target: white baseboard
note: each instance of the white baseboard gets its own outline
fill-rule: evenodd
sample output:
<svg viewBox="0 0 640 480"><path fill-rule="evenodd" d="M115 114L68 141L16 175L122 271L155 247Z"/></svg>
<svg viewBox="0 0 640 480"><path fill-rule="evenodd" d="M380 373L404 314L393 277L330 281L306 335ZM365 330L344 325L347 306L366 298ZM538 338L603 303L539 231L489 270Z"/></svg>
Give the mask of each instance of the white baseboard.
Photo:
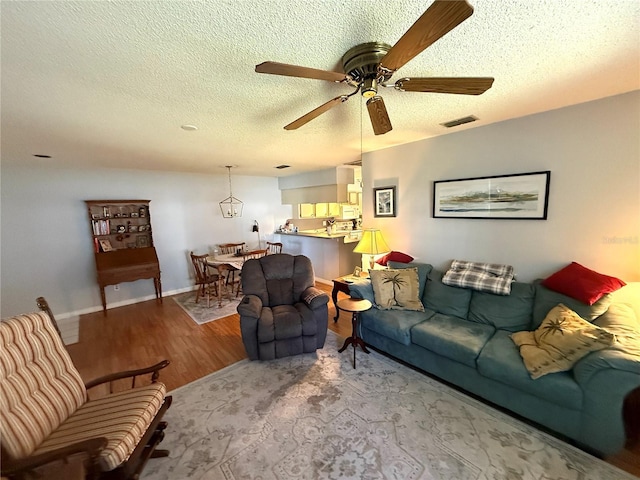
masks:
<svg viewBox="0 0 640 480"><path fill-rule="evenodd" d="M79 339L79 316L72 316L62 319L56 319L56 322L61 333L62 339L65 345L69 345L71 344L78 343Z"/></svg>

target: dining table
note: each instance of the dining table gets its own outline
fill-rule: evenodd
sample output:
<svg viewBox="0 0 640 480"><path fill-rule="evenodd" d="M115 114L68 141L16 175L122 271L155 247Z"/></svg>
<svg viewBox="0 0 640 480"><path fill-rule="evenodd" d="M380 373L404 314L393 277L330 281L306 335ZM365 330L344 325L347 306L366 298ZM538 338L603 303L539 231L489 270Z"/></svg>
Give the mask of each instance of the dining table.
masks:
<svg viewBox="0 0 640 480"><path fill-rule="evenodd" d="M238 271L242 270L245 258L243 255L239 255L235 253L230 254L215 254L206 257L206 261L209 266L216 268L221 265L226 265L233 271ZM218 287L217 291L218 295L218 307L222 307L222 289L224 285L225 278L220 275L218 282Z"/></svg>

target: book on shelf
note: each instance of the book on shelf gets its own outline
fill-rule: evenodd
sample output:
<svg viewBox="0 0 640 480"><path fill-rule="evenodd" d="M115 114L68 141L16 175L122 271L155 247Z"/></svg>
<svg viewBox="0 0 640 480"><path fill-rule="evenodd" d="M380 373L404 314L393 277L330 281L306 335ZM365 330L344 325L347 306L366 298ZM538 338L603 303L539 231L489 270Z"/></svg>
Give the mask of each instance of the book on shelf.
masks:
<svg viewBox="0 0 640 480"><path fill-rule="evenodd" d="M94 235L106 235L110 234L110 220L92 220L92 227Z"/></svg>

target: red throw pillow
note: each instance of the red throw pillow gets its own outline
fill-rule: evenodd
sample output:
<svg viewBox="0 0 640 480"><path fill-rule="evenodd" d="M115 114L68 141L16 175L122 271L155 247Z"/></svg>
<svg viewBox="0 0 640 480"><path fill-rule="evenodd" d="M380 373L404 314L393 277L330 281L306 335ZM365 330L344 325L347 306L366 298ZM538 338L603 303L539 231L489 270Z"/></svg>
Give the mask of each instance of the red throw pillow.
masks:
<svg viewBox="0 0 640 480"><path fill-rule="evenodd" d="M410 263L414 258L404 253L395 251L391 251L391 252L376 260L376 263L381 265L386 266L389 261L393 261L403 263Z"/></svg>
<svg viewBox="0 0 640 480"><path fill-rule="evenodd" d="M593 271L573 261L572 263L545 279L542 283L543 286L576 299L588 305L592 305L596 302L604 295L615 291L626 285L622 280Z"/></svg>

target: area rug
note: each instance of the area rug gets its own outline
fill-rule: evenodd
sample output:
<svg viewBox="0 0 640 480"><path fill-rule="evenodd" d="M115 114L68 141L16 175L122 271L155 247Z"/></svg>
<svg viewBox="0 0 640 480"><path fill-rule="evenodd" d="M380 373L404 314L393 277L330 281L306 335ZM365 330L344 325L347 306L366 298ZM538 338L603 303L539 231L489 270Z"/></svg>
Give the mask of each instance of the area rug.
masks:
<svg viewBox="0 0 640 480"><path fill-rule="evenodd" d="M207 307L206 296L203 300L202 297L197 304L195 302L196 292L194 291L173 296L174 301L199 325L209 322L237 313L237 306L242 298L232 298L224 297L222 301L222 306L218 308L218 302L217 298L212 298L209 307Z"/></svg>
<svg viewBox="0 0 640 480"><path fill-rule="evenodd" d="M565 443L437 382L376 352L367 355L358 349L357 369L352 368L352 348L340 355L336 350L344 341L329 331L325 348L315 353L262 362L244 360L172 392L175 401L164 418L170 422L161 448L170 448L170 457L150 460L142 477L147 480L190 479L263 480L361 479L518 480L620 480L634 477Z"/></svg>

